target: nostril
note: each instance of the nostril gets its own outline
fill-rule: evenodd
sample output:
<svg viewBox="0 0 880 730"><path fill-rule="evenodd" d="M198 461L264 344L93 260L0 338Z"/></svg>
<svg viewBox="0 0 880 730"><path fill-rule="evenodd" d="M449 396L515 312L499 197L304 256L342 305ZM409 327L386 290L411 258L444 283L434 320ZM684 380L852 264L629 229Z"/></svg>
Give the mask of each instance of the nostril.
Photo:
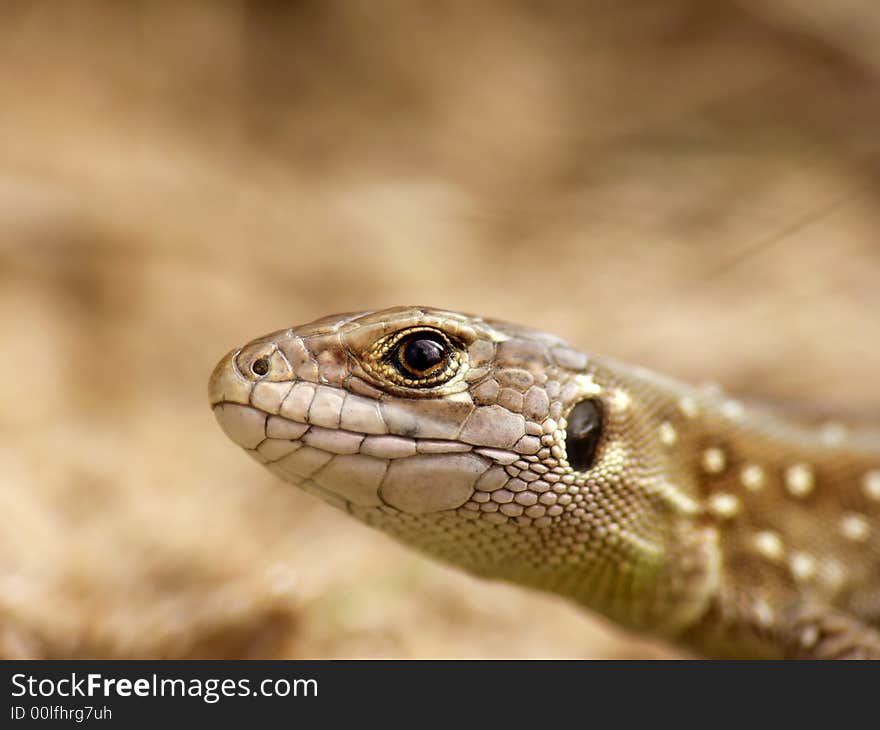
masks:
<svg viewBox="0 0 880 730"><path fill-rule="evenodd" d="M270 366L269 359L265 357L262 357L255 360L251 365L251 369L254 374L260 377L265 376L269 372Z"/></svg>

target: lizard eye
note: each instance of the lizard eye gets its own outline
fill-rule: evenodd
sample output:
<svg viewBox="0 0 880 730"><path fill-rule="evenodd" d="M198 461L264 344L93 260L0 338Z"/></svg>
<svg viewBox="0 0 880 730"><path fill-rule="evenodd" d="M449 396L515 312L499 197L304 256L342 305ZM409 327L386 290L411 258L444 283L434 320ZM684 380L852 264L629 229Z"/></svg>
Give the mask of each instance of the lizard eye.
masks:
<svg viewBox="0 0 880 730"><path fill-rule="evenodd" d="M429 377L444 366L448 358L447 344L442 340L438 334L431 332L420 332L408 336L401 340L396 349L395 365L403 376L413 378L420 378Z"/></svg>
<svg viewBox="0 0 880 730"><path fill-rule="evenodd" d="M584 471L590 468L594 461L602 430L602 411L600 403L595 400L584 400L574 406L567 418L566 443L567 458L572 468L578 471Z"/></svg>
<svg viewBox="0 0 880 730"><path fill-rule="evenodd" d="M424 327L416 327L389 335L375 343L365 359L364 363L367 369L380 379L394 385L410 388L433 388L448 383L459 372L466 357L461 347L440 330Z"/></svg>

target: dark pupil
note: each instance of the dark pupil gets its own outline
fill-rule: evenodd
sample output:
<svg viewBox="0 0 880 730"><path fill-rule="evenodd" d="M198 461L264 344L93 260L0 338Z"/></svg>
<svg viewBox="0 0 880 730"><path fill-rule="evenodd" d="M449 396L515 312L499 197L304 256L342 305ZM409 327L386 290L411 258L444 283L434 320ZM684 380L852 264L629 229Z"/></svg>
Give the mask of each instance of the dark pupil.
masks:
<svg viewBox="0 0 880 730"><path fill-rule="evenodd" d="M442 343L429 339L414 339L405 345L403 352L403 360L407 367L417 372L424 372L441 363L445 357L445 349Z"/></svg>
<svg viewBox="0 0 880 730"><path fill-rule="evenodd" d="M567 419L566 448L569 463L576 471L584 471L592 466L602 431L602 413L600 405L597 401L585 400L574 406Z"/></svg>

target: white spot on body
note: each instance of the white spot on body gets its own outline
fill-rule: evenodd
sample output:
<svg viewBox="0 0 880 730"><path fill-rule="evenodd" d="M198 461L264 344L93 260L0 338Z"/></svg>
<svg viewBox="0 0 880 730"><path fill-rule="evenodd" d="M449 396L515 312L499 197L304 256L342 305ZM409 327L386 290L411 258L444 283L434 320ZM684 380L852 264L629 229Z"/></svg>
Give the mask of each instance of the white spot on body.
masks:
<svg viewBox="0 0 880 730"><path fill-rule="evenodd" d="M755 534L753 544L758 553L770 560L777 561L783 557L784 551L784 546L780 537L777 533L770 531L762 531Z"/></svg>
<svg viewBox="0 0 880 730"><path fill-rule="evenodd" d="M707 473L714 474L719 474L726 468L726 456L722 449L713 447L705 450L702 455L702 467Z"/></svg>
<svg viewBox="0 0 880 730"><path fill-rule="evenodd" d="M711 512L720 518L725 519L730 519L738 514L740 507L740 501L736 496L728 493L718 493L711 496L708 501L708 507Z"/></svg>
<svg viewBox="0 0 880 730"><path fill-rule="evenodd" d="M801 552L797 552L792 554L789 562L789 566L795 579L801 582L806 582L815 576L816 570L816 562L810 555Z"/></svg>
<svg viewBox="0 0 880 730"><path fill-rule="evenodd" d="M863 492L868 498L876 501L880 501L880 469L872 470L866 473L863 480Z"/></svg>
<svg viewBox="0 0 880 730"><path fill-rule="evenodd" d="M813 647L818 642L819 636L818 627L811 625L804 628L800 637L800 642L803 647L808 649Z"/></svg>
<svg viewBox="0 0 880 730"><path fill-rule="evenodd" d="M763 469L759 465L749 464L744 467L741 472L740 477L742 484L748 491L755 492L761 490L765 483L765 474Z"/></svg>
<svg viewBox="0 0 880 730"><path fill-rule="evenodd" d="M773 623L774 619L774 611L768 602L763 599L759 599L755 602L753 607L755 618L759 626L766 628L770 627Z"/></svg>
<svg viewBox="0 0 880 730"><path fill-rule="evenodd" d="M659 431L659 439L664 446L671 447L678 441L678 435L676 429L670 422L665 421L660 424Z"/></svg>
<svg viewBox="0 0 880 730"><path fill-rule="evenodd" d="M659 496L671 507L680 514L693 515L700 513L700 508L696 501L683 492L678 486L667 481L662 480L651 485L650 491Z"/></svg>
<svg viewBox="0 0 880 730"><path fill-rule="evenodd" d="M863 542L868 539L870 532L870 526L867 520L864 516L855 513L845 514L841 520L840 525L841 534L848 540L855 542Z"/></svg>
<svg viewBox="0 0 880 730"><path fill-rule="evenodd" d="M690 396L683 396L678 403L679 410L688 418L693 418L697 416L699 412L699 410L696 399Z"/></svg>
<svg viewBox="0 0 880 730"><path fill-rule="evenodd" d="M787 468L784 476L786 488L790 495L799 498L807 497L815 488L815 478L812 469L807 465L802 463L793 465Z"/></svg>

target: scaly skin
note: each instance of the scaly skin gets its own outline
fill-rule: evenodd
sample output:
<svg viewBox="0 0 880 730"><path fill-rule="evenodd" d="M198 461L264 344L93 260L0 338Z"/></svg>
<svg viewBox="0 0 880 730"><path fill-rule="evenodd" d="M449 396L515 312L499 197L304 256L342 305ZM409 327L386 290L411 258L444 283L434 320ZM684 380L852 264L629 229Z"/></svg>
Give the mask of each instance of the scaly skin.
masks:
<svg viewBox="0 0 880 730"><path fill-rule="evenodd" d="M384 311L336 316L262 337L226 355L212 374L209 399L226 434L274 473L421 551L477 574L561 594L638 631L665 638L709 656L764 657L880 657L880 534L880 438L875 434L850 432L840 425L813 426L789 422L765 410L747 408L712 389L695 389L637 368L579 352L557 337L509 324L428 308L398 308ZM575 404L592 399L601 409L601 436L590 463L575 470L569 462L567 420ZM400 347L422 332L443 343L448 357L425 383L400 370Z"/></svg>

